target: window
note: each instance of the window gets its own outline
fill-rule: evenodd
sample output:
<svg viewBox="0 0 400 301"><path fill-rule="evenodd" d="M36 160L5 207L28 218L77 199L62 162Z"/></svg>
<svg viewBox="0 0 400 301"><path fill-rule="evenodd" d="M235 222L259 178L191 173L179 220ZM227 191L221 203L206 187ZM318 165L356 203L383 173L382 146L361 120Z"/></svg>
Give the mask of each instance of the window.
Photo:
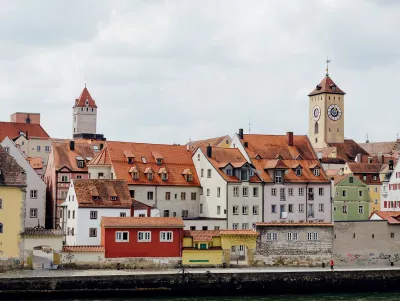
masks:
<svg viewBox="0 0 400 301"><path fill-rule="evenodd" d="M78 160L78 164L77 164L79 168L83 168L84 166L84 162L80 160Z"/></svg>
<svg viewBox="0 0 400 301"><path fill-rule="evenodd" d="M259 213L259 206L253 206L253 215L258 215Z"/></svg>
<svg viewBox="0 0 400 301"><path fill-rule="evenodd" d="M160 234L160 242L172 242L173 240L173 232L171 231L161 231Z"/></svg>
<svg viewBox="0 0 400 301"><path fill-rule="evenodd" d="M375 187L374 190L375 193L379 192L378 191L378 187Z"/></svg>
<svg viewBox="0 0 400 301"><path fill-rule="evenodd" d="M307 235L307 240L318 240L318 233L316 232L308 232Z"/></svg>
<svg viewBox="0 0 400 301"><path fill-rule="evenodd" d="M0 233L3 233L3 225L4 224L0 223Z"/></svg>
<svg viewBox="0 0 400 301"><path fill-rule="evenodd" d="M376 199L375 198L374 204L378 205L376 204L378 204L378 200Z"/></svg>
<svg viewBox="0 0 400 301"><path fill-rule="evenodd" d="M97 219L97 211L90 211L90 219Z"/></svg>
<svg viewBox="0 0 400 301"><path fill-rule="evenodd" d="M139 231L138 234L138 242L150 242L151 240L151 232L149 231Z"/></svg>
<svg viewBox="0 0 400 301"><path fill-rule="evenodd" d="M207 178L211 178L211 169L208 169L207 172Z"/></svg>
<svg viewBox="0 0 400 301"><path fill-rule="evenodd" d="M290 204L288 206L288 211L289 213L293 213L293 206L294 205Z"/></svg>
<svg viewBox="0 0 400 301"><path fill-rule="evenodd" d="M364 191L360 190L358 192L359 197L363 197L363 192Z"/></svg>
<svg viewBox="0 0 400 301"><path fill-rule="evenodd" d="M272 188L271 191L271 196L276 196L276 188Z"/></svg>
<svg viewBox="0 0 400 301"><path fill-rule="evenodd" d="M200 211L199 213L202 214L203 212L203 204L200 204L199 212Z"/></svg>
<svg viewBox="0 0 400 301"><path fill-rule="evenodd" d="M226 174L229 176L233 175L232 174L232 169L228 169L230 168L226 169Z"/></svg>
<svg viewBox="0 0 400 301"><path fill-rule="evenodd" d="M320 175L320 171L319 168L315 168L313 171L314 176L319 176Z"/></svg>
<svg viewBox="0 0 400 301"><path fill-rule="evenodd" d="M2 200L3 199L0 199L0 209L3 209L2 203L3 205Z"/></svg>
<svg viewBox="0 0 400 301"><path fill-rule="evenodd" d="M299 204L299 213L304 213L304 204Z"/></svg>
<svg viewBox="0 0 400 301"><path fill-rule="evenodd" d="M214 230L220 230L220 226L214 226Z"/></svg>
<svg viewBox="0 0 400 301"><path fill-rule="evenodd" d="M296 176L301 176L302 175L302 171L301 168L296 168L295 171Z"/></svg>
<svg viewBox="0 0 400 301"><path fill-rule="evenodd" d="M4 149L8 154L10 149L9 148L9 147L5 147Z"/></svg>
<svg viewBox="0 0 400 301"><path fill-rule="evenodd" d="M275 232L267 232L267 240L271 241L272 240L277 240L278 236L279 235Z"/></svg>
<svg viewBox="0 0 400 301"><path fill-rule="evenodd" d="M72 213L72 219L75 219L75 210L73 210Z"/></svg>
<svg viewBox="0 0 400 301"><path fill-rule="evenodd" d="M248 215L248 206L246 205L247 206L242 206L242 214L244 215Z"/></svg>
<svg viewBox="0 0 400 301"><path fill-rule="evenodd" d="M181 213L181 217L184 218L188 218L189 212L188 210L182 210Z"/></svg>
<svg viewBox="0 0 400 301"><path fill-rule="evenodd" d="M248 195L248 187L243 187L243 197L247 197Z"/></svg>
<svg viewBox="0 0 400 301"><path fill-rule="evenodd" d="M194 200L194 202L197 198L197 194L194 192L192 192L191 195L191 200Z"/></svg>
<svg viewBox="0 0 400 301"><path fill-rule="evenodd" d="M164 213L164 217L169 217L170 215L170 214L169 210L164 210L163 215Z"/></svg>
<svg viewBox="0 0 400 301"><path fill-rule="evenodd" d="M315 125L314 130L314 134L318 134L319 130L318 122L316 122Z"/></svg>
<svg viewBox="0 0 400 301"><path fill-rule="evenodd" d="M363 175L363 180L366 181L367 180L367 176L365 175Z"/></svg>
<svg viewBox="0 0 400 301"><path fill-rule="evenodd" d="M289 188L288 190L288 194L289 196L293 196L293 188Z"/></svg>
<svg viewBox="0 0 400 301"><path fill-rule="evenodd" d="M129 240L129 232L125 231L119 231L117 232L116 233L116 242L128 242Z"/></svg>
<svg viewBox="0 0 400 301"><path fill-rule="evenodd" d="M60 194L62 199L66 199L68 192L69 191L60 191Z"/></svg>
<svg viewBox="0 0 400 301"><path fill-rule="evenodd" d="M104 173L100 173L99 171L98 175L98 179L104 179Z"/></svg>
<svg viewBox="0 0 400 301"><path fill-rule="evenodd" d="M69 180L68 179L68 175L62 175L61 178L61 182L68 182Z"/></svg>
<svg viewBox="0 0 400 301"><path fill-rule="evenodd" d="M241 169L241 180L244 181L248 181L249 179L249 170L247 169Z"/></svg>
<svg viewBox="0 0 400 301"><path fill-rule="evenodd" d="M376 181L377 180L377 176L375 175L373 175L373 180Z"/></svg>
<svg viewBox="0 0 400 301"><path fill-rule="evenodd" d="M200 160L200 154L198 154L197 159L199 162Z"/></svg>
<svg viewBox="0 0 400 301"><path fill-rule="evenodd" d="M324 188L319 188L319 195L322 196L324 195Z"/></svg>
<svg viewBox="0 0 400 301"><path fill-rule="evenodd" d="M319 207L319 212L324 212L324 204L319 204L318 209Z"/></svg>
<svg viewBox="0 0 400 301"><path fill-rule="evenodd" d="M276 213L277 212L276 209L276 205L271 205L271 213Z"/></svg>
<svg viewBox="0 0 400 301"><path fill-rule="evenodd" d="M304 194L304 188L299 188L299 192L298 190L299 196L303 196Z"/></svg>
<svg viewBox="0 0 400 301"><path fill-rule="evenodd" d="M41 150L41 146L38 145L37 148L37 152L40 152Z"/></svg>
<svg viewBox="0 0 400 301"><path fill-rule="evenodd" d="M358 210L359 214L363 214L364 212L364 206L363 205L359 205L358 208Z"/></svg>
<svg viewBox="0 0 400 301"><path fill-rule="evenodd" d="M97 229L95 228L89 228L89 237L97 237Z"/></svg>
<svg viewBox="0 0 400 301"><path fill-rule="evenodd" d="M117 201L118 199L118 197L116 196L111 196L110 199L112 201Z"/></svg>
<svg viewBox="0 0 400 301"><path fill-rule="evenodd" d="M248 226L249 228L249 224L247 223L242 223L242 230L246 230L249 229Z"/></svg>
<svg viewBox="0 0 400 301"><path fill-rule="evenodd" d="M139 178L139 172L135 171L134 173L133 171L132 177L134 180L138 180Z"/></svg>
<svg viewBox="0 0 400 301"><path fill-rule="evenodd" d="M237 230L239 228L239 224L237 223L233 223L232 225L232 229L235 230Z"/></svg>
<svg viewBox="0 0 400 301"><path fill-rule="evenodd" d="M50 152L50 146L45 146L45 152Z"/></svg>
<svg viewBox="0 0 400 301"><path fill-rule="evenodd" d="M181 200L186 200L186 192L181 192Z"/></svg>
<svg viewBox="0 0 400 301"><path fill-rule="evenodd" d="M221 207L219 206L217 206L217 214L220 215L221 211Z"/></svg>
<svg viewBox="0 0 400 301"><path fill-rule="evenodd" d="M71 211L69 209L68 212L68 216L67 214L68 218L69 219L71 215ZM62 212L62 211L61 210L61 212ZM60 216L61 216L61 215L60 214Z"/></svg>
<svg viewBox="0 0 400 301"><path fill-rule="evenodd" d="M166 200L170 200L171 193L170 192L166 192L165 194L165 198Z"/></svg>
<svg viewBox="0 0 400 301"><path fill-rule="evenodd" d="M287 235L287 240L298 240L298 233L296 232L288 232Z"/></svg>
<svg viewBox="0 0 400 301"><path fill-rule="evenodd" d="M346 213L347 213L348 210L347 205L343 205L343 209L342 207L343 211L341 212Z"/></svg>
<svg viewBox="0 0 400 301"><path fill-rule="evenodd" d="M220 197L221 191L220 187L217 187L217 197Z"/></svg>
<svg viewBox="0 0 400 301"><path fill-rule="evenodd" d="M280 201L285 201L286 200L285 193L285 188L280 188Z"/></svg>
<svg viewBox="0 0 400 301"><path fill-rule="evenodd" d="M204 169L201 169L201 177L204 177Z"/></svg>
<svg viewBox="0 0 400 301"><path fill-rule="evenodd" d="M77 174L76 179L82 179L82 175L78 175Z"/></svg>
<svg viewBox="0 0 400 301"><path fill-rule="evenodd" d="M276 170L275 173L275 183L282 183L282 171L280 170Z"/></svg>
<svg viewBox="0 0 400 301"><path fill-rule="evenodd" d="M135 190L131 190L129 191L130 195L131 198L135 198Z"/></svg>
<svg viewBox="0 0 400 301"><path fill-rule="evenodd" d="M151 181L153 180L153 173L151 172L150 171L147 175L148 180Z"/></svg>
<svg viewBox="0 0 400 301"><path fill-rule="evenodd" d="M345 190L342 191L342 196L345 197L347 197L347 191Z"/></svg>
<svg viewBox="0 0 400 301"><path fill-rule="evenodd" d="M259 189L258 191L258 187L253 187L253 195L254 197L258 197L259 194L258 193Z"/></svg>
<svg viewBox="0 0 400 301"><path fill-rule="evenodd" d="M126 217L126 213L124 212L120 212L120 217Z"/></svg>
<svg viewBox="0 0 400 301"><path fill-rule="evenodd" d="M161 177L163 181L167 181L168 179L168 174L167 173L163 173L162 172Z"/></svg>
<svg viewBox="0 0 400 301"><path fill-rule="evenodd" d="M395 236L395 234L393 233L391 233L391 238L394 238Z"/></svg>
<svg viewBox="0 0 400 301"><path fill-rule="evenodd" d="M196 226L190 226L190 230L193 230L191 231L196 230Z"/></svg>
<svg viewBox="0 0 400 301"><path fill-rule="evenodd" d="M233 206L233 215L238 215L239 213L238 214L239 208L239 206Z"/></svg>
<svg viewBox="0 0 400 301"><path fill-rule="evenodd" d="M147 199L149 200L153 200L153 192L152 191L148 191L147 194Z"/></svg>
<svg viewBox="0 0 400 301"><path fill-rule="evenodd" d="M35 208L31 208L30 211L30 218L37 218L37 209Z"/></svg>
<svg viewBox="0 0 400 301"><path fill-rule="evenodd" d="M210 189L207 189L207 196L210 196Z"/></svg>
<svg viewBox="0 0 400 301"><path fill-rule="evenodd" d="M239 187L235 187L237 186L233 187L233 195L234 197L238 197L239 195Z"/></svg>
<svg viewBox="0 0 400 301"><path fill-rule="evenodd" d="M354 178L353 177L349 177L349 183L354 183Z"/></svg>
<svg viewBox="0 0 400 301"><path fill-rule="evenodd" d="M30 190L30 198L32 199L36 199L37 197L37 190Z"/></svg>

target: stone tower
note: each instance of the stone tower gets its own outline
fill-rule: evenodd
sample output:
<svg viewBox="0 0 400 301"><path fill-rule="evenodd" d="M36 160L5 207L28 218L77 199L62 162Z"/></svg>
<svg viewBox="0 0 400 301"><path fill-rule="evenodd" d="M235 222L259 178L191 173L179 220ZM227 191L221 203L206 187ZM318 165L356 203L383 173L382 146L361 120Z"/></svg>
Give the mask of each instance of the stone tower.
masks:
<svg viewBox="0 0 400 301"><path fill-rule="evenodd" d="M97 114L97 108L96 104L85 85L85 86L79 98L75 100L75 103L73 107L73 136L80 134L96 134Z"/></svg>
<svg viewBox="0 0 400 301"><path fill-rule="evenodd" d="M322 148L327 147L329 143L344 143L344 98L345 92L338 87L329 76L328 69L327 69L326 75L323 79L309 95L309 138L314 148Z"/></svg>

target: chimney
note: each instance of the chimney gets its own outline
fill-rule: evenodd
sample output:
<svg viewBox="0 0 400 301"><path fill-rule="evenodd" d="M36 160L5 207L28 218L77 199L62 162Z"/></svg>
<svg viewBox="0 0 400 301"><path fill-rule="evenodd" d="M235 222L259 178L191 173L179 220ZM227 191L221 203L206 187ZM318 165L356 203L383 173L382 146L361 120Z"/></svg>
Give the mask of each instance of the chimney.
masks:
<svg viewBox="0 0 400 301"><path fill-rule="evenodd" d="M212 156L212 148L209 144L207 147L207 157L211 158Z"/></svg>
<svg viewBox="0 0 400 301"><path fill-rule="evenodd" d="M248 147L248 142L246 140L244 143L244 147L248 148L246 147Z"/></svg>
<svg viewBox="0 0 400 301"><path fill-rule="evenodd" d="M293 132L287 132L286 135L287 140L287 144L290 146L293 146L294 145L293 140Z"/></svg>
<svg viewBox="0 0 400 301"><path fill-rule="evenodd" d="M146 212L147 210L147 217L151 217L151 207L149 206L147 206L146 210L147 208Z"/></svg>
<svg viewBox="0 0 400 301"><path fill-rule="evenodd" d="M72 139L70 142L70 149L72 152L75 148L75 143Z"/></svg>
<svg viewBox="0 0 400 301"><path fill-rule="evenodd" d="M393 170L394 168L394 161L393 160L389 160L389 170Z"/></svg>
<svg viewBox="0 0 400 301"><path fill-rule="evenodd" d="M361 155L362 157L361 153L359 153L356 155L355 162L357 163L361 163Z"/></svg>
<svg viewBox="0 0 400 301"><path fill-rule="evenodd" d="M186 146L186 150L189 151L190 149L190 147L188 143Z"/></svg>
<svg viewBox="0 0 400 301"><path fill-rule="evenodd" d="M242 139L243 139L243 130L241 127L239 130L239 138Z"/></svg>
<svg viewBox="0 0 400 301"><path fill-rule="evenodd" d="M133 217L134 217L134 210L135 212L134 208L133 201L130 208L130 216Z"/></svg>
<svg viewBox="0 0 400 301"><path fill-rule="evenodd" d="M381 158L381 162L379 162L383 164L384 162L384 155L382 153Z"/></svg>

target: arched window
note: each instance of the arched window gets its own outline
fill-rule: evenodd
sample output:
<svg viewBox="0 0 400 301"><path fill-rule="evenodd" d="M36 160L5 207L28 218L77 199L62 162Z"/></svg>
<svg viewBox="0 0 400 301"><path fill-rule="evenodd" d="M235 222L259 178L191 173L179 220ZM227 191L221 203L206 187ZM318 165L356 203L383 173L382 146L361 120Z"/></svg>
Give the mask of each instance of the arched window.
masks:
<svg viewBox="0 0 400 301"><path fill-rule="evenodd" d="M315 130L314 128L315 134L318 134L319 130L319 126L317 121L315 124Z"/></svg>
<svg viewBox="0 0 400 301"><path fill-rule="evenodd" d="M0 233L3 233L3 225L4 224L0 223Z"/></svg>

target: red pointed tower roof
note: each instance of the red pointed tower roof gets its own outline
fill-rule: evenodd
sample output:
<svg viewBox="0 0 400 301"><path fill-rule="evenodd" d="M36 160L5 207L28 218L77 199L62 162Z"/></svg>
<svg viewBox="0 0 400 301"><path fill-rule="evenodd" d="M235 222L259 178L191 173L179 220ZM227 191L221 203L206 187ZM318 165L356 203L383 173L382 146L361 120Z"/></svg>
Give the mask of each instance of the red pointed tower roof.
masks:
<svg viewBox="0 0 400 301"><path fill-rule="evenodd" d="M316 87L308 96L312 96L321 94L326 93L337 94L341 95L345 95L345 92L340 89L333 81L329 76L328 73L323 79Z"/></svg>
<svg viewBox="0 0 400 301"><path fill-rule="evenodd" d="M86 101L88 101L88 107L95 108L97 108L95 101L94 101L85 85L85 86L79 98L76 99L74 107L86 107Z"/></svg>

